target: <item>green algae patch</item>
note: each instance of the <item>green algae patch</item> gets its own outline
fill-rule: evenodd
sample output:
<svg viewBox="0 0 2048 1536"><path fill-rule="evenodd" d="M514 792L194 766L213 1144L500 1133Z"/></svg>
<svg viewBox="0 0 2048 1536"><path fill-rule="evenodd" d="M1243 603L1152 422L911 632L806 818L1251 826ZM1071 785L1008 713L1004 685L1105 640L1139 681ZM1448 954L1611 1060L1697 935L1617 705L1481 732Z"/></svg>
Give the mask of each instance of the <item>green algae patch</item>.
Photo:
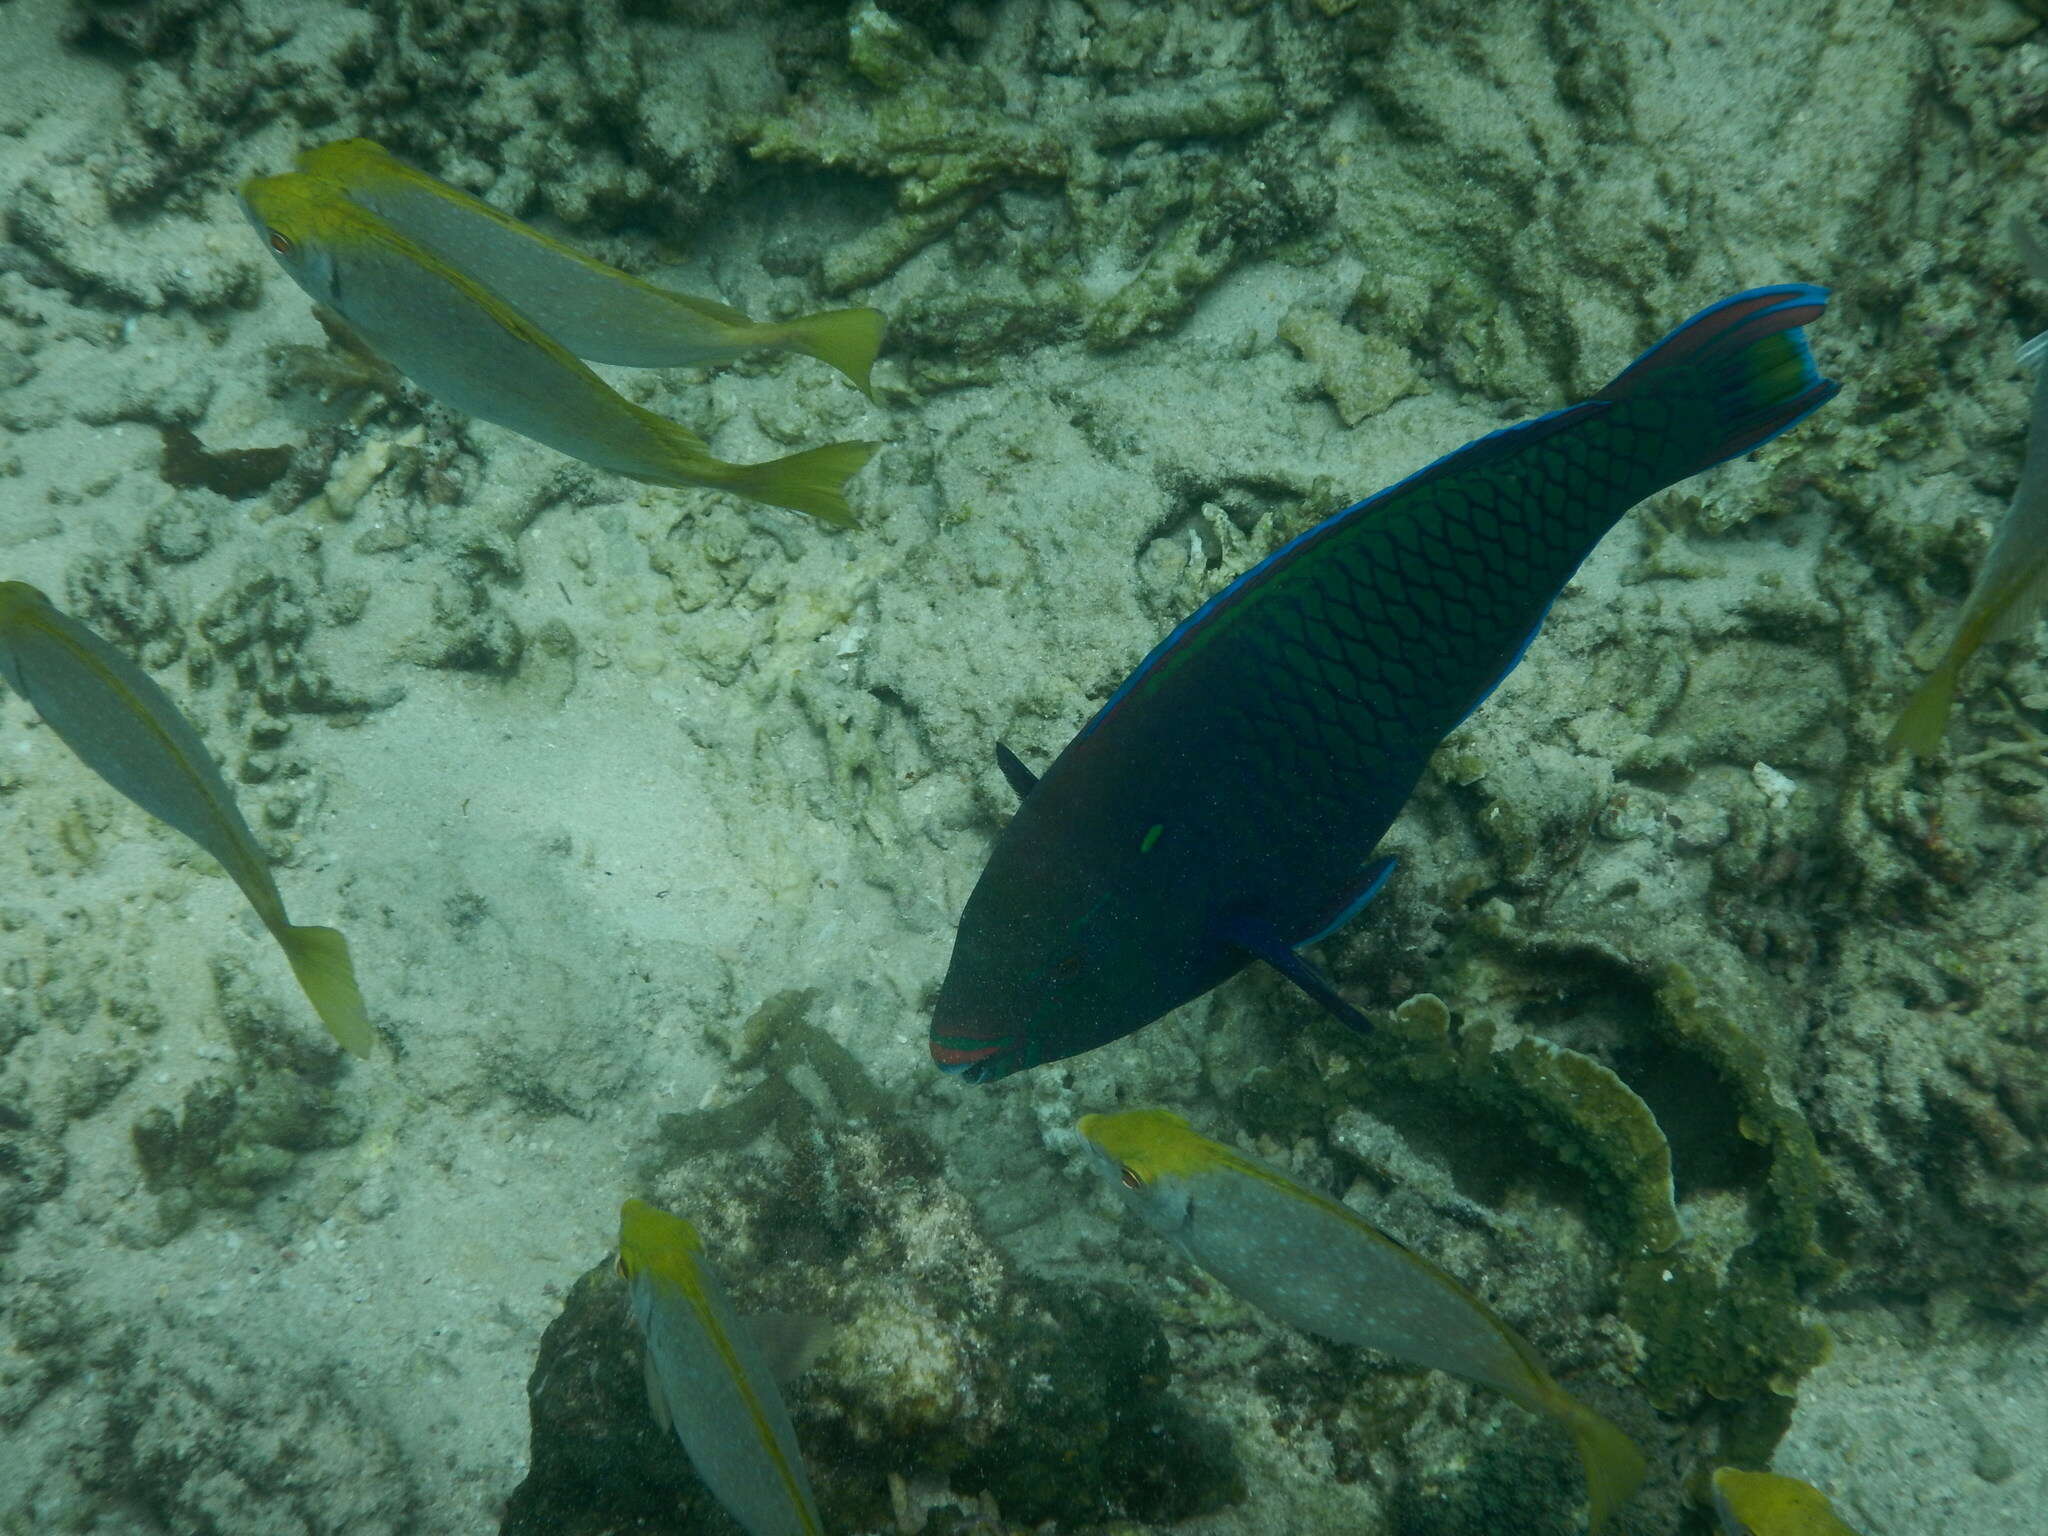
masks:
<svg viewBox="0 0 2048 1536"><path fill-rule="evenodd" d="M1651 1110L1618 1075L1591 1057L1530 1036L1504 1049L1493 1049L1491 1026L1482 1022L1467 1029L1460 1038L1460 1051L1491 1076L1490 1096L1517 1111L1531 1136L1595 1182L1602 1196L1597 1205L1610 1232L1634 1247L1661 1254L1679 1240L1680 1224L1674 1196L1670 1148ZM1483 1068L1478 1065L1481 1051L1488 1057Z"/></svg>
<svg viewBox="0 0 2048 1536"><path fill-rule="evenodd" d="M1391 1076L1467 1117L1507 1124L1581 1177L1587 1190L1587 1219L1613 1249L1616 1310L1642 1340L1639 1380L1652 1401L1667 1412L1688 1413L1711 1401L1724 1452L1764 1460L1787 1423L1799 1380L1827 1356L1828 1338L1804 1298L1839 1268L1817 1239L1828 1178L1811 1130L1764 1048L1684 965L1634 955L1606 942L1539 936L1504 921L1476 924L1478 939L1437 981L1447 996L1475 999L1457 1008L1435 993L1417 994L1396 1007L1376 1038L1361 1043L1358 1068L1331 1073L1332 1100L1383 1097ZM1574 1020L1581 1014L1601 1016L1615 1065L1536 1034L1525 1021Z"/></svg>

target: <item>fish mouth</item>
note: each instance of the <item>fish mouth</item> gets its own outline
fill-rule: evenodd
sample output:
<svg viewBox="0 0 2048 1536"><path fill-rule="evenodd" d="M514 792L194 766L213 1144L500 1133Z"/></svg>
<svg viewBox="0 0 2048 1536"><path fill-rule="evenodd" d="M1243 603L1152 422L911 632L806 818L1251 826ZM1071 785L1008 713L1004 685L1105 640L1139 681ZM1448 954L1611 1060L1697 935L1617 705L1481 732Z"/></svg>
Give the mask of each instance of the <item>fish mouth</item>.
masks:
<svg viewBox="0 0 2048 1536"><path fill-rule="evenodd" d="M928 1043L933 1062L944 1072L977 1083L989 1082L1010 1074L1019 1068L1020 1042L1016 1037L944 1036L933 1034Z"/></svg>

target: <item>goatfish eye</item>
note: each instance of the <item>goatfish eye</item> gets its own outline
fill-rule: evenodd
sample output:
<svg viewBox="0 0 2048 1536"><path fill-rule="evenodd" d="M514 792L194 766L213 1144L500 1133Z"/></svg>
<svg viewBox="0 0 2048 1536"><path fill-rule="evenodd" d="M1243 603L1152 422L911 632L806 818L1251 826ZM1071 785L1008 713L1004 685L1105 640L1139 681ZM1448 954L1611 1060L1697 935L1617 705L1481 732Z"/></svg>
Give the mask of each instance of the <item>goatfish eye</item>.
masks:
<svg viewBox="0 0 2048 1536"><path fill-rule="evenodd" d="M1123 1165L1120 1169L1121 1179L1124 1186L1135 1191L1144 1188L1144 1180L1137 1172L1127 1165Z"/></svg>
<svg viewBox="0 0 2048 1536"><path fill-rule="evenodd" d="M272 228L267 231L267 240L271 249L280 256L290 256L294 251L294 244L288 237L278 230Z"/></svg>

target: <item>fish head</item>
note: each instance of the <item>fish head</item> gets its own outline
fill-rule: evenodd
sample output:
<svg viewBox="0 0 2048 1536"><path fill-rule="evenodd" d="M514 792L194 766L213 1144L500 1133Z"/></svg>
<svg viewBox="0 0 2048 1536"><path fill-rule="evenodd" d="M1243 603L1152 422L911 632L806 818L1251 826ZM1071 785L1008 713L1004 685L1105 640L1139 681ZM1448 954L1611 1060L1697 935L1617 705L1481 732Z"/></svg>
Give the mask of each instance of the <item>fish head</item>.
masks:
<svg viewBox="0 0 2048 1536"><path fill-rule="evenodd" d="M1715 1470L1711 1480L1713 1504L1726 1536L1855 1536L1855 1532L1836 1516L1826 1494L1797 1478L1725 1467Z"/></svg>
<svg viewBox="0 0 2048 1536"><path fill-rule="evenodd" d="M295 158L295 165L300 172L317 176L339 185L348 186L372 177L391 174L404 168L381 145L368 138L357 137L333 142L300 151Z"/></svg>
<svg viewBox="0 0 2048 1536"><path fill-rule="evenodd" d="M1183 1117L1166 1110L1140 1110L1083 1116L1076 1128L1099 1169L1128 1209L1148 1225L1170 1237L1186 1229L1192 1217L1191 1175L1207 1165L1208 1142L1193 1131Z"/></svg>
<svg viewBox="0 0 2048 1536"><path fill-rule="evenodd" d="M621 1207L616 1273L630 1284L645 1276L688 1284L702 1250L700 1238L691 1222L636 1199L628 1199Z"/></svg>
<svg viewBox="0 0 2048 1536"><path fill-rule="evenodd" d="M341 298L337 253L354 234L365 217L337 188L319 178L293 173L249 179L239 190L242 209L279 263L317 301L339 309Z"/></svg>
<svg viewBox="0 0 2048 1536"><path fill-rule="evenodd" d="M981 1084L1093 1049L1126 1036L1234 974L1249 958L1214 938L1192 879L1155 850L1157 827L1141 814L1129 826L1058 814L1058 783L1049 775L999 841L961 917L948 970L932 1012L929 1049L938 1067Z"/></svg>

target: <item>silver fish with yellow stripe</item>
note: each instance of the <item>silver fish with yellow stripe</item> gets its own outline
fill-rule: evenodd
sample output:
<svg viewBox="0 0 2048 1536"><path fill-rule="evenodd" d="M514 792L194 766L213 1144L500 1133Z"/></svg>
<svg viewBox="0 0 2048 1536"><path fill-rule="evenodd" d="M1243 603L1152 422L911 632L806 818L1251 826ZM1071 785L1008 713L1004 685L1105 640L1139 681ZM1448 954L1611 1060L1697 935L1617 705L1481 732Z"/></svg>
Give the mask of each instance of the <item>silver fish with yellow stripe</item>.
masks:
<svg viewBox="0 0 2048 1536"><path fill-rule="evenodd" d="M1804 1481L1779 1474L1721 1467L1712 1474L1711 1499L1725 1536L1858 1536L1857 1532L1837 1516L1827 1495Z"/></svg>
<svg viewBox="0 0 2048 1536"><path fill-rule="evenodd" d="M719 489L844 526L855 521L842 488L880 444L862 441L832 443L772 461L744 466L718 460L694 433L625 399L516 305L355 202L337 184L297 172L249 180L241 189L243 208L283 267L309 295L338 314L373 351L443 404L515 431L593 465L649 483Z"/></svg>
<svg viewBox="0 0 2048 1536"><path fill-rule="evenodd" d="M2030 632L2048 599L2048 332L2021 345L2017 359L2033 376L2029 422L2019 481L1958 618L1953 636L1938 663L1910 697L1886 742L1888 752L1908 748L1919 758L1933 755L1943 736L1963 668L1985 643L2022 638ZM2048 285L2048 252L2025 224L2015 221L2010 228L2031 279Z"/></svg>
<svg viewBox="0 0 2048 1536"><path fill-rule="evenodd" d="M865 393L884 329L882 313L867 307L822 312L779 322L758 323L730 306L664 289L587 256L394 156L372 140L355 137L300 152L296 167L339 187L350 199L512 304L575 355L588 361L638 367L669 367L726 362L756 350L794 350L836 368Z"/></svg>
<svg viewBox="0 0 2048 1536"><path fill-rule="evenodd" d="M751 1536L817 1536L822 1529L794 1431L764 1350L733 1308L690 1222L631 1198L621 1208L618 1272L627 1283L630 1307L643 1338L650 1402L675 1434L705 1485Z"/></svg>
<svg viewBox="0 0 2048 1536"><path fill-rule="evenodd" d="M1437 1265L1395 1241L1350 1211L1237 1150L1198 1135L1181 1116L1158 1109L1085 1116L1076 1127L1129 1209L1177 1244L1189 1258L1246 1301L1287 1324L1339 1342L1370 1347L1409 1363L1446 1371L1495 1389L1524 1407L1561 1423L1572 1435L1587 1473L1593 1532L1597 1532L1641 1483L1646 1466L1640 1452L1620 1429L1563 1391L1530 1347L1483 1302Z"/></svg>
<svg viewBox="0 0 2048 1536"><path fill-rule="evenodd" d="M300 985L334 1038L357 1057L368 1056L373 1037L344 936L332 928L291 925L266 860L204 742L184 715L145 671L91 630L58 610L41 591L23 582L0 582L0 674L86 766L142 809L191 839L221 864L282 948Z"/></svg>

